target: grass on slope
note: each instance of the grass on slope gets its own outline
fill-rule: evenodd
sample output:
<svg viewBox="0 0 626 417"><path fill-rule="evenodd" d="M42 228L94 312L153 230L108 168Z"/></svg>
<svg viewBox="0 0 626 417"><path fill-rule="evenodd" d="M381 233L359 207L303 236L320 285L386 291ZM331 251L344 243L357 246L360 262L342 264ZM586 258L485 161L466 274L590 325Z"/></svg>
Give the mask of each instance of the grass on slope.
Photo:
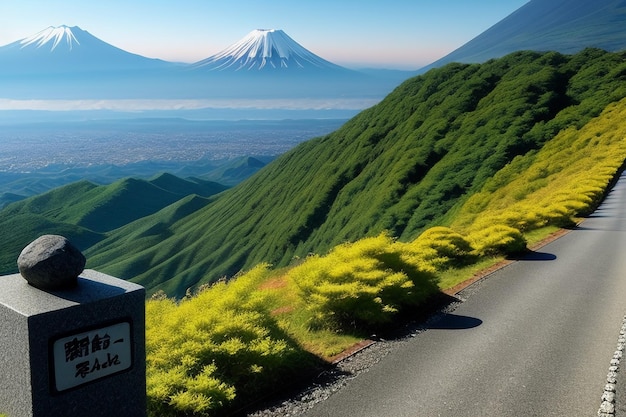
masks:
<svg viewBox="0 0 626 417"><path fill-rule="evenodd" d="M456 226L430 228L413 241L403 244L385 234L336 247L324 256L309 256L296 266L273 270L267 265L260 265L229 282L220 282L178 302L162 296L147 302L148 393L151 415L211 415L251 401L255 396L270 392L286 380L294 381L295 375L320 366L307 352L326 358L342 350L372 329L391 324L399 313L415 312L437 290L432 287L436 277L445 277L439 284L442 288L452 287L467 277L462 274L490 263L500 256L520 249L512 237L521 235L521 229L533 239L557 225L573 223L576 218L593 210L622 170L626 159L626 99L608 107L601 115L579 129L565 129L538 151L516 159L500 171L460 209Z"/></svg>
<svg viewBox="0 0 626 417"><path fill-rule="evenodd" d="M457 213L451 227L461 230L474 231L493 223L503 224L514 227L524 232L548 225L567 226L571 224L573 214L586 215L601 202L607 186L626 159L626 121L625 101L606 107L601 117L592 121L580 129L569 128L563 131L540 150L515 159L488 181L480 192L472 195Z"/></svg>
<svg viewBox="0 0 626 417"><path fill-rule="evenodd" d="M172 234L171 229L172 225L194 212L210 204L211 199L190 195L163 209L149 216L144 217L133 222L128 227L123 229L125 231L124 238L134 242L140 247L151 248L159 244L166 237ZM99 253L106 253L115 261L107 263L107 271L115 276L121 276L122 272L128 272L127 264L130 260L135 269L130 271L138 276L150 268L151 256L150 250L128 252L126 247L109 238L96 243L85 252L87 259L87 266L91 268L104 262L100 257ZM160 286L167 289L167 283L151 278L149 274L145 274L143 280L135 280L145 287L149 293L155 292ZM182 248L164 248L170 253L174 253Z"/></svg>
<svg viewBox="0 0 626 417"><path fill-rule="evenodd" d="M256 175L225 193L203 209L171 226L157 245L140 244L127 238L130 232L122 229L110 234L109 239L129 254L140 253L149 261L145 270L137 275L133 257L123 265L114 252L92 251L89 256L98 256L96 267L105 271L113 262L120 277L144 282L150 280L163 283L169 294L183 296L187 288L228 276L263 262L285 266L311 252L322 253L343 242L376 235L385 230L405 241L411 241L429 226L451 222L454 214L471 195L481 190L486 181L516 157L539 149L559 131L570 126L579 127L601 112L605 106L626 96L626 60L624 54L613 54L591 49L572 56L523 52L478 65L452 64L407 81L377 105L359 114L332 134L306 142L269 164Z"/></svg>
<svg viewBox="0 0 626 417"><path fill-rule="evenodd" d="M11 273L15 271L14 265L21 250L29 243L43 234L60 234L65 236L83 251L105 237L104 233L152 214L178 201L188 195L198 195L209 196L224 191L226 187L212 182L200 180L184 180L169 174L162 174L150 180L122 179L112 184L99 186L87 181L80 181L9 205L0 211L0 232L5 238L0 246L0 273ZM189 208L198 209L206 204L205 198L198 197L195 204L187 204L187 209L179 212L179 217L190 214Z"/></svg>
<svg viewBox="0 0 626 417"><path fill-rule="evenodd" d="M4 217L0 218L0 230L4 231L2 234L2 243L0 246L0 274L10 274L18 272L17 263L17 259L23 248L39 236L52 233L68 237L75 246L81 250L91 246L105 237L101 234L97 233L73 224L61 222L53 222L40 215L34 214L29 214L12 217Z"/></svg>
<svg viewBox="0 0 626 417"><path fill-rule="evenodd" d="M77 224L76 219L66 215L65 211L71 211L71 207L75 204L79 204L81 196L98 187L94 184L86 181L81 181L62 188L55 192L49 192L37 197L19 201L9 205L0 211L0 233L3 237L0 247L0 273L5 274L17 272L17 259L22 249L31 242L43 234L59 234L67 237L82 251L105 237L102 234L89 230Z"/></svg>

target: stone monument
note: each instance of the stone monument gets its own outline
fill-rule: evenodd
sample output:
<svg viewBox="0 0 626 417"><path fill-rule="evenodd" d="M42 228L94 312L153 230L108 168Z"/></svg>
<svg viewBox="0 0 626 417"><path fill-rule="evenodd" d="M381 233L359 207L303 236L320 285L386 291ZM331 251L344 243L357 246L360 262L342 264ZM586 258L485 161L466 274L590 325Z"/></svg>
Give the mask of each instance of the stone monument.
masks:
<svg viewBox="0 0 626 417"><path fill-rule="evenodd" d="M146 417L145 350L145 290L141 286L91 270L84 270L85 257L62 236L45 235L24 248L18 259L19 274L0 277L0 364L2 370L0 386L0 413L12 417Z"/></svg>

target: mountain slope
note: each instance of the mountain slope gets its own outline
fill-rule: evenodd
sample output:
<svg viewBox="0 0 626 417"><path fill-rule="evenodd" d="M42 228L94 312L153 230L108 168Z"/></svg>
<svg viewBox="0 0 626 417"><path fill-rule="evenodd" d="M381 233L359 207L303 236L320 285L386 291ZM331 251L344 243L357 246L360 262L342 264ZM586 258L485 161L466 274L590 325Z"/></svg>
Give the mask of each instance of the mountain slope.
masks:
<svg viewBox="0 0 626 417"><path fill-rule="evenodd" d="M229 162L229 163L218 169L213 170L210 175L206 175L205 178L227 185L234 185L239 183L252 175L266 165L266 163L254 157L243 157L241 158L237 158Z"/></svg>
<svg viewBox="0 0 626 417"><path fill-rule="evenodd" d="M0 195L0 209L2 208L8 204L24 199L25 197L21 195L12 193L3 193L1 194Z"/></svg>
<svg viewBox="0 0 626 417"><path fill-rule="evenodd" d="M5 216L0 211L0 230L2 231L3 239L0 245L0 274L18 273L17 258L24 247L36 238L45 234L58 234L66 237L71 240L74 245L82 250L91 246L105 237L103 234L97 233L71 223L60 221L54 221L44 215L38 214L25 214L17 216Z"/></svg>
<svg viewBox="0 0 626 417"><path fill-rule="evenodd" d="M34 35L0 47L0 89L4 98L23 99L103 99L126 98L166 98L179 92L181 80L172 80L171 73L176 72L179 65L130 53L105 42L78 27L59 26L47 28Z"/></svg>
<svg viewBox="0 0 626 417"><path fill-rule="evenodd" d="M150 283L150 291L161 288L174 295L182 295L188 287L234 274L261 262L269 262L279 266L312 252L324 252L339 243L377 234L385 229L402 239L412 239L430 225L445 223L464 200L480 189L487 179L517 156L540 148L559 131L570 126L579 126L600 113L605 106L626 96L626 56L595 50L586 50L574 56L564 56L557 53L518 53L480 65L453 64L407 81L379 104L361 113L332 134L306 142L269 164L254 176L221 195L211 204L171 225L156 244L143 245L126 238L132 229L114 230L103 243L116 244L116 254L94 247L87 252L90 267L107 271L115 264L114 273L124 278ZM123 252L143 255L124 262L116 256Z"/></svg>
<svg viewBox="0 0 626 417"><path fill-rule="evenodd" d="M207 197L225 190L227 187L212 182L199 180L189 181L181 179L169 174L162 174L149 181L128 178L119 180L109 185L98 186L87 181L80 181L7 206L1 213L5 216L17 216L25 214L38 214L57 221L66 222L101 233L106 232L153 213L169 205L190 194L196 194Z"/></svg>
<svg viewBox="0 0 626 417"><path fill-rule="evenodd" d="M475 63L484 62L489 59L501 57L509 53L522 50L545 51L556 51L568 54L576 53L587 47L594 47L610 51L619 51L626 48L626 3L622 0L531 0L531 1L478 36L443 58L422 69L423 71L452 62Z"/></svg>
<svg viewBox="0 0 626 417"><path fill-rule="evenodd" d="M208 197L223 191L228 187L208 181L198 180L184 180L168 174L162 174L150 180L122 179L112 184L99 186L87 181L81 181L32 197L10 204L0 211L0 232L5 238L0 247L0 272L5 273L14 272L16 266L15 262L21 250L31 241L43 234L61 234L73 241L82 251L106 237L104 233L139 219L145 218L182 200L185 208L175 210L178 216L188 215L190 208L194 210L209 203ZM185 202L188 197L194 203Z"/></svg>

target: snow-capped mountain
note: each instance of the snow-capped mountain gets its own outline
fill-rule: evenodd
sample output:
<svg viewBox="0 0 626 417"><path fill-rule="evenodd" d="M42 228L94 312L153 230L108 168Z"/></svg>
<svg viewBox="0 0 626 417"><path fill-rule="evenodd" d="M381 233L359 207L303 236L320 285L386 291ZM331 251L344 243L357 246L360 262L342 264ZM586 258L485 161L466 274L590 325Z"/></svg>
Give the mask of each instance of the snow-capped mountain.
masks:
<svg viewBox="0 0 626 417"><path fill-rule="evenodd" d="M280 30L255 30L240 41L218 54L194 64L186 65L151 59L125 51L103 41L78 27L60 26L47 28L33 35L0 47L0 97L27 99L160 98L175 99L204 98L247 98L262 99L275 98L382 97L398 84L400 80L376 77L336 65L307 50Z"/></svg>
<svg viewBox="0 0 626 417"><path fill-rule="evenodd" d="M173 65L162 60L151 59L124 51L105 42L76 26L72 27L63 25L56 27L51 26L33 35L4 46L0 47L0 73L4 74L11 73L22 75L29 74L61 74L110 71L123 70L123 71L155 68L162 68Z"/></svg>
<svg viewBox="0 0 626 417"><path fill-rule="evenodd" d="M313 69L318 70L349 71L342 67L332 63L311 52L292 39L284 31L275 29L258 29L250 32L245 37L218 53L208 58L193 64L191 68L215 71L273 71L280 70L284 71L305 70Z"/></svg>

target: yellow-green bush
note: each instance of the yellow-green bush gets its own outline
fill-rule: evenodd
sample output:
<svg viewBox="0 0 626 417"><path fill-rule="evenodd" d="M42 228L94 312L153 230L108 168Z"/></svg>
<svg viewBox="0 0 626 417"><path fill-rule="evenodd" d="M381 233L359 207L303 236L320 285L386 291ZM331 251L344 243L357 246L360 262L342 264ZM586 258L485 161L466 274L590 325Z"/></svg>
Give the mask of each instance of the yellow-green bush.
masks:
<svg viewBox="0 0 626 417"><path fill-rule="evenodd" d="M147 375L149 411L154 416L203 415L230 406L241 393L249 398L251 394L273 388L286 376L307 365L307 355L302 351L279 330L265 307L267 303L262 292L258 291L259 282L267 276L268 270L266 265L262 265L228 283L221 282L179 302L164 298L147 301L146 324Z"/></svg>
<svg viewBox="0 0 626 417"><path fill-rule="evenodd" d="M431 269L407 262L402 253L402 246L397 244L386 233L379 236L337 246L326 256L313 256L289 272L290 279L295 283L313 316L312 326L325 326L339 329L347 327L368 328L389 322L393 316L405 307L418 305L437 291L436 278Z"/></svg>
<svg viewBox="0 0 626 417"><path fill-rule="evenodd" d="M626 102L622 100L607 107L602 114L579 129L570 128L562 131L539 150L513 160L485 184L483 191L473 194L461 208L451 225L453 229L469 233L496 224L506 225L525 232L549 225L562 227L574 225L576 218L590 213L602 199L605 191L626 159Z"/></svg>
<svg viewBox="0 0 626 417"><path fill-rule="evenodd" d="M448 227L438 226L426 230L413 241L405 244L397 243L402 246L403 257L411 262L423 265L429 265L437 270L444 270L451 267L460 266L464 265L474 260L473 249L470 243L464 236Z"/></svg>
<svg viewBox="0 0 626 417"><path fill-rule="evenodd" d="M505 255L519 253L526 249L526 242L521 232L517 229L505 225L497 224L479 230L472 233L468 236L468 240L472 243L475 253L481 256Z"/></svg>

